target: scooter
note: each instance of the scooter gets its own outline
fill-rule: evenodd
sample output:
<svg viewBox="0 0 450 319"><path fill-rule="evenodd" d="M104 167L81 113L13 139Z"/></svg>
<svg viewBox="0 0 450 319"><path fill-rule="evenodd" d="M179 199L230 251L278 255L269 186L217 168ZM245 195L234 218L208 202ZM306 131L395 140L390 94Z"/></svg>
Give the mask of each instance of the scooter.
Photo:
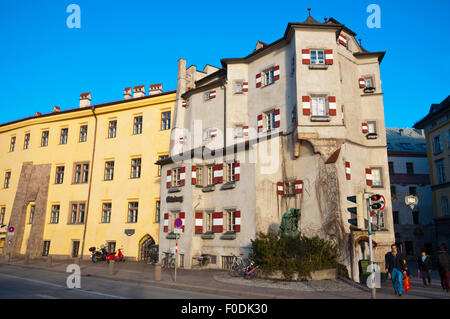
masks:
<svg viewBox="0 0 450 319"><path fill-rule="evenodd" d="M99 261L104 261L106 260L108 255L106 250L103 246L99 249L98 249L95 247L90 247L89 250L91 253L91 261L95 263Z"/></svg>
<svg viewBox="0 0 450 319"><path fill-rule="evenodd" d="M256 264L252 261L245 269L244 274L244 278L247 279L252 279L256 277L259 271L259 265L254 265Z"/></svg>
<svg viewBox="0 0 450 319"><path fill-rule="evenodd" d="M113 253L108 254L106 258L107 263L111 262L110 261L110 260L114 260L116 262L125 261L123 253L122 254L121 249L118 249L118 253L117 257L115 252Z"/></svg>

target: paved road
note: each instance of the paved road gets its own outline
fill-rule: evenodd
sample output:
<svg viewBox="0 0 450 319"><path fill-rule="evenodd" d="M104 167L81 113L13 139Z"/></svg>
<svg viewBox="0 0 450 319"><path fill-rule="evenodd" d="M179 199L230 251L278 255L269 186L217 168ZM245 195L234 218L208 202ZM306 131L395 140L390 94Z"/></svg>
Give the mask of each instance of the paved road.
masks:
<svg viewBox="0 0 450 319"><path fill-rule="evenodd" d="M170 289L161 287L133 283L129 283L93 277L81 277L81 289L73 289L67 288L66 282L68 274L60 273L36 269L23 269L25 268L1 264L0 267L0 299L110 299L127 299L127 298L140 299L221 299L230 297L183 290Z"/></svg>

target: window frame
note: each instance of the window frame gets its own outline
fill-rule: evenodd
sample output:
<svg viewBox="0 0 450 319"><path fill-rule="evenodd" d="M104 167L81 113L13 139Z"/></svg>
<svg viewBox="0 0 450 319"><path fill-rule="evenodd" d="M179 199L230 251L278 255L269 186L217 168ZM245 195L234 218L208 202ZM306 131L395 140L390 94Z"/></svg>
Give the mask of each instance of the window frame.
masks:
<svg viewBox="0 0 450 319"><path fill-rule="evenodd" d="M48 147L49 137L49 130L42 130L41 137L41 147Z"/></svg>
<svg viewBox="0 0 450 319"><path fill-rule="evenodd" d="M325 54L325 50L323 49L310 49L310 65L326 65L325 60L326 55ZM319 56L319 52L323 53L322 54L322 62L320 62ZM315 59L313 59L313 52L315 52ZM314 61L319 61L319 63L313 62Z"/></svg>
<svg viewBox="0 0 450 319"><path fill-rule="evenodd" d="M372 187L378 188L382 188L384 187L383 174L383 168L381 167L371 167L372 183ZM375 184L375 178L374 171L379 171L379 180L380 184L378 185Z"/></svg>
<svg viewBox="0 0 450 319"><path fill-rule="evenodd" d="M85 184L89 182L89 174L90 174L89 170L90 166L90 162L89 161L85 161L83 162L75 162L73 167L73 171L72 184ZM76 168L79 164L81 168L79 172ZM79 176L80 180L78 182L77 180L77 176L78 172L80 174ZM85 167L87 164L87 170Z"/></svg>
<svg viewBox="0 0 450 319"><path fill-rule="evenodd" d="M311 107L311 116L320 116L318 117L328 116L329 114L329 110L328 99L326 95L311 95L310 99ZM319 114L319 112L317 112L317 114L314 113L314 100L318 100L319 99L323 99L323 114ZM318 111L318 108L319 104L317 102L317 110L315 111Z"/></svg>
<svg viewBox="0 0 450 319"><path fill-rule="evenodd" d="M72 201L70 202L69 203L69 209L68 220L67 224L70 225L82 225L85 223L86 213L86 202L84 201ZM81 206L83 206L83 209L81 209ZM74 207L75 205L75 209L74 211Z"/></svg>
<svg viewBox="0 0 450 319"><path fill-rule="evenodd" d="M6 206L1 206L0 209L0 225L3 225L5 220L6 214Z"/></svg>
<svg viewBox="0 0 450 319"><path fill-rule="evenodd" d="M64 180L65 165L57 165L55 171L55 184L63 184ZM62 173L60 169L60 168L62 168Z"/></svg>
<svg viewBox="0 0 450 319"><path fill-rule="evenodd" d="M30 142L31 136L29 132L27 133L25 133L24 137L24 141L23 148L24 150L29 149Z"/></svg>
<svg viewBox="0 0 450 319"><path fill-rule="evenodd" d="M9 152L14 152L16 143L16 138L17 140L16 136L11 136L10 141L10 145Z"/></svg>
<svg viewBox="0 0 450 319"><path fill-rule="evenodd" d="M142 158L140 157L133 157L135 158L131 158L131 164L130 179L138 179L141 177L142 171Z"/></svg>
<svg viewBox="0 0 450 319"><path fill-rule="evenodd" d="M105 160L104 173L104 181L110 181L114 180L114 175L115 161L113 160L107 160L106 162ZM112 162L112 167L111 165ZM110 166L107 165L109 164Z"/></svg>
<svg viewBox="0 0 450 319"><path fill-rule="evenodd" d="M236 210L234 209L225 209L226 218L225 221L225 226L224 228L225 232L234 232L235 227L236 223L236 218L235 213L236 215Z"/></svg>
<svg viewBox="0 0 450 319"><path fill-rule="evenodd" d="M435 161L436 172L437 182L440 184L446 183L447 179L446 175L445 174L445 170L444 159L440 159Z"/></svg>
<svg viewBox="0 0 450 319"><path fill-rule="evenodd" d="M79 138L79 143L87 142L88 126L87 124L82 124L84 125L80 125ZM85 127L85 131L84 129Z"/></svg>
<svg viewBox="0 0 450 319"><path fill-rule="evenodd" d="M174 187L181 187L181 182L180 184L181 176L181 171L180 173L181 167L176 167L171 170L171 186Z"/></svg>
<svg viewBox="0 0 450 319"><path fill-rule="evenodd" d="M107 202L102 202L102 206L101 223L104 224L111 224L112 202L110 201ZM105 209L105 205L110 205L108 206L110 207L106 206L106 208Z"/></svg>
<svg viewBox="0 0 450 319"><path fill-rule="evenodd" d="M51 207L50 220L50 224L59 224L60 211L61 207L60 204L52 204ZM55 207L58 207L58 209L55 209Z"/></svg>
<svg viewBox="0 0 450 319"><path fill-rule="evenodd" d="M68 130L70 130L66 127L62 127L64 128L61 128L60 133L60 143L58 144L62 145L66 145L68 142Z"/></svg>
<svg viewBox="0 0 450 319"><path fill-rule="evenodd" d="M110 119L108 122L108 139L112 139L117 137L117 119ZM114 123L114 125L111 124Z"/></svg>
<svg viewBox="0 0 450 319"><path fill-rule="evenodd" d="M172 115L170 110L166 111L162 111L161 114L160 121L161 119L160 125L160 129L161 131L170 130L171 128L171 115ZM168 115L168 116L165 115L169 114Z"/></svg>
<svg viewBox="0 0 450 319"><path fill-rule="evenodd" d="M127 208L127 223L137 223L138 221L139 202L137 201L132 200L127 202L128 203ZM133 204L137 204L136 207L131 207L130 205ZM130 218L131 217L133 218Z"/></svg>
<svg viewBox="0 0 450 319"><path fill-rule="evenodd" d="M11 171L7 170L9 171L5 171L4 178L3 188L5 189L9 189L10 188L11 176Z"/></svg>
<svg viewBox="0 0 450 319"><path fill-rule="evenodd" d="M143 115L135 115L133 121L133 135L137 135L142 134L143 130ZM140 119L140 121L137 121L137 119Z"/></svg>

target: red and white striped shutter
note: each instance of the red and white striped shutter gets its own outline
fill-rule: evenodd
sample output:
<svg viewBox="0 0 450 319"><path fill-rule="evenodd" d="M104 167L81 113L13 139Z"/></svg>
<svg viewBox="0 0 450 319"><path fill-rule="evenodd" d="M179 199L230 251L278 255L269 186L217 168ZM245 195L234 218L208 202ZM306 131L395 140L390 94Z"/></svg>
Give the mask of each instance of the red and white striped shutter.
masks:
<svg viewBox="0 0 450 319"><path fill-rule="evenodd" d="M303 191L303 181L301 180L296 180L295 183L295 193L297 194L301 194Z"/></svg>
<svg viewBox="0 0 450 319"><path fill-rule="evenodd" d="M366 168L365 170L366 176L366 183L369 187L370 185L371 187L373 178L372 176L372 172L370 168Z"/></svg>
<svg viewBox="0 0 450 319"><path fill-rule="evenodd" d="M369 132L368 128L368 124L366 123L362 123L362 133L364 133L364 134Z"/></svg>
<svg viewBox="0 0 450 319"><path fill-rule="evenodd" d="M185 229L185 212L180 212L179 215L180 220L181 218L182 224L182 230L184 233Z"/></svg>
<svg viewBox="0 0 450 319"><path fill-rule="evenodd" d="M163 228L163 232L168 232L169 215L168 213L167 213L164 214Z"/></svg>
<svg viewBox="0 0 450 319"><path fill-rule="evenodd" d="M261 87L262 83L261 73L257 73L259 74L256 74L256 88L257 88Z"/></svg>
<svg viewBox="0 0 450 319"><path fill-rule="evenodd" d="M166 185L167 188L170 188L171 186L171 170L167 170Z"/></svg>
<svg viewBox="0 0 450 319"><path fill-rule="evenodd" d="M195 212L195 233L200 234L198 233L203 233L203 213L201 212Z"/></svg>
<svg viewBox="0 0 450 319"><path fill-rule="evenodd" d="M210 91L210 96L209 94L210 99L212 99L216 97L216 91L214 90L212 91Z"/></svg>
<svg viewBox="0 0 450 319"><path fill-rule="evenodd" d="M309 49L302 49L302 63L304 64L308 64L308 66L311 62L310 51Z"/></svg>
<svg viewBox="0 0 450 319"><path fill-rule="evenodd" d="M258 133L261 132L262 132L263 128L263 115L261 114L260 113L257 117L257 125Z"/></svg>
<svg viewBox="0 0 450 319"><path fill-rule="evenodd" d="M346 36L345 36L342 34L340 34L339 37L339 43L346 47L347 47L347 40Z"/></svg>
<svg viewBox="0 0 450 319"><path fill-rule="evenodd" d="M310 115L311 113L311 106L310 97L308 96L302 96L302 103L303 115Z"/></svg>
<svg viewBox="0 0 450 319"><path fill-rule="evenodd" d="M366 87L366 83L364 78L359 78L359 88L364 88Z"/></svg>
<svg viewBox="0 0 450 319"><path fill-rule="evenodd" d="M279 195L283 195L284 193L284 183L282 182L277 182L277 194Z"/></svg>
<svg viewBox="0 0 450 319"><path fill-rule="evenodd" d="M235 159L234 175L234 179L235 181L239 181L240 179L240 162L236 160Z"/></svg>
<svg viewBox="0 0 450 319"><path fill-rule="evenodd" d="M249 127L247 126L243 126L243 134L244 136L248 136L249 132Z"/></svg>
<svg viewBox="0 0 450 319"><path fill-rule="evenodd" d="M235 220L234 231L236 232L240 232L241 224L241 212L239 211L235 211Z"/></svg>
<svg viewBox="0 0 450 319"><path fill-rule="evenodd" d="M214 176L214 182L215 184L224 182L223 181L223 163L219 164L214 165L214 172L213 170Z"/></svg>
<svg viewBox="0 0 450 319"><path fill-rule="evenodd" d="M346 178L347 180L351 180L351 173L350 162L346 161L345 164L345 170Z"/></svg>
<svg viewBox="0 0 450 319"><path fill-rule="evenodd" d="M275 126L276 128L280 127L280 109L275 109L274 114L275 112Z"/></svg>
<svg viewBox="0 0 450 319"><path fill-rule="evenodd" d="M242 91L244 92L248 92L248 82L243 82L242 87Z"/></svg>
<svg viewBox="0 0 450 319"><path fill-rule="evenodd" d="M182 100L182 107L186 107L187 105L187 101L186 100Z"/></svg>
<svg viewBox="0 0 450 319"><path fill-rule="evenodd" d="M196 165L192 165L191 174L191 181L192 185L196 185Z"/></svg>
<svg viewBox="0 0 450 319"><path fill-rule="evenodd" d="M328 97L329 107L329 115L332 116L336 116L336 97L334 96L330 96Z"/></svg>
<svg viewBox="0 0 450 319"><path fill-rule="evenodd" d="M185 184L185 167L181 167L180 170L180 186L184 186Z"/></svg>
<svg viewBox="0 0 450 319"><path fill-rule="evenodd" d="M213 222L212 231L215 233L221 233L223 230L223 212L214 212L213 215Z"/></svg>
<svg viewBox="0 0 450 319"><path fill-rule="evenodd" d="M333 63L333 50L331 49L327 49L329 50L325 50L325 64L328 65L332 65Z"/></svg>
<svg viewBox="0 0 450 319"><path fill-rule="evenodd" d="M210 132L210 137L213 138L217 136L217 129L211 129Z"/></svg>
<svg viewBox="0 0 450 319"><path fill-rule="evenodd" d="M341 104L341 111L342 125L345 125L344 112L344 105Z"/></svg>
<svg viewBox="0 0 450 319"><path fill-rule="evenodd" d="M279 65L276 65L276 67L275 65L273 69L274 73L274 81L276 81L280 79L280 69Z"/></svg>

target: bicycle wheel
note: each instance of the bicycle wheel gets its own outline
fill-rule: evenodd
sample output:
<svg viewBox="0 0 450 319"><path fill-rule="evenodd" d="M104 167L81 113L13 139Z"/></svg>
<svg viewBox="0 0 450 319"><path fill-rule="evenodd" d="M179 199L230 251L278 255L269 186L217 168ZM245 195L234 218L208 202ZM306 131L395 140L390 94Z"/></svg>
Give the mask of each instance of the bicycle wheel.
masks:
<svg viewBox="0 0 450 319"><path fill-rule="evenodd" d="M169 262L169 268L175 268L175 260L173 257Z"/></svg>

